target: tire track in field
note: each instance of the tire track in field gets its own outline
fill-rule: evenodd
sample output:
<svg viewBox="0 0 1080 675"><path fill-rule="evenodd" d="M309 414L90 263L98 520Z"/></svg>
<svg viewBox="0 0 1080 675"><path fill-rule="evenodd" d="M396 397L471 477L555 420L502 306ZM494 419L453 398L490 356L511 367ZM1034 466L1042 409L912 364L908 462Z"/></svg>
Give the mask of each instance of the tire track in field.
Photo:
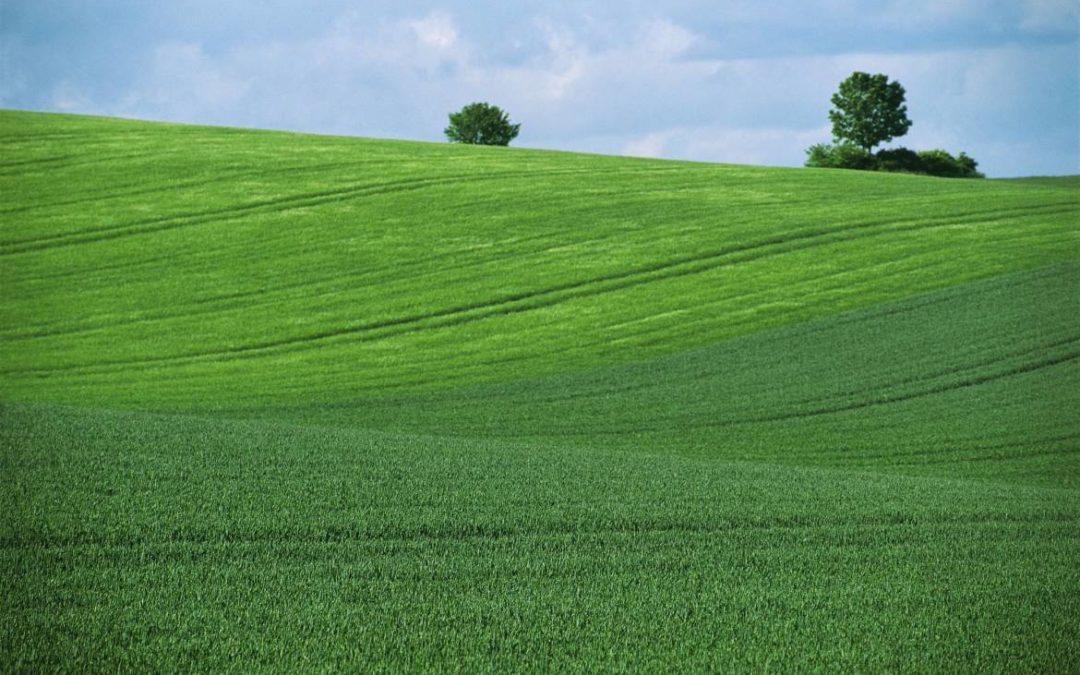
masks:
<svg viewBox="0 0 1080 675"><path fill-rule="evenodd" d="M706 422L694 422L683 417L665 418L666 423L613 430L591 429L578 432L558 432L567 435L602 435L615 436L629 434L670 432L674 425L682 429L721 429L729 427L806 419L862 410L901 403L931 396L983 385L1009 378L1045 370L1080 360L1080 348L1065 353L1014 366L997 372L980 375L973 375L952 383L945 383L902 394L884 395L866 400L783 413L741 416ZM534 436L546 434L526 434Z"/></svg>
<svg viewBox="0 0 1080 675"><path fill-rule="evenodd" d="M177 214L119 224L86 228L73 232L67 232L16 240L0 241L0 255L7 255L59 245L67 245L99 240L113 237L99 237L95 235L123 231L127 234L136 234L143 231L141 226L149 226L144 231L151 232L162 230L161 224L190 219L192 224L200 224L203 217L224 216L278 206L284 206L284 210L318 204L299 203L311 199L316 199L346 197L352 194L380 194L380 188L387 188L385 192L394 192L397 186L415 185L422 188L429 184L439 184L443 181L452 182L467 179L493 180L502 177L511 177L584 173L595 174L595 169L562 169L554 170L479 173L461 174L376 183L339 189L298 194L187 214ZM678 170L650 167L638 169L614 169L602 173L653 174ZM1057 204L1041 204L1039 205L998 209L996 213L1051 208ZM141 158L151 156L144 153L89 160L93 162L115 159ZM1068 206L1077 207L1075 202L1065 202ZM267 173L280 173L269 169ZM262 173L256 169L253 174Z"/></svg>
<svg viewBox="0 0 1080 675"><path fill-rule="evenodd" d="M847 447L841 451L822 454L822 458L852 458L862 460L900 460L935 456L943 453L978 452L987 453L991 451L1016 449L1019 444L1028 447L1050 447L1068 444L1069 448L1065 450L1039 450L1034 456L1080 452L1080 431L1045 437L1007 440L1006 436L982 437L970 437L958 439L939 441L934 444L920 443L917 449L910 449L881 451L879 445ZM1015 455L999 455L1003 459L1015 458ZM903 464L916 465L923 462L911 461ZM868 451L866 447L873 447L876 451ZM898 463L887 464L892 467Z"/></svg>
<svg viewBox="0 0 1080 675"><path fill-rule="evenodd" d="M349 337L362 342L378 340L405 333L450 327L499 315L507 315L548 307L569 300L590 297L658 281L686 276L740 263L755 261L774 255L836 243L899 233L956 226L958 219L950 219L940 225L927 225L922 221L889 227L890 223L874 222L778 235L755 242L734 245L715 251L681 257L599 276L435 311L336 328L300 336L282 338L223 349L204 350L166 356L124 360L118 359L80 365L2 369L4 374L46 374L52 372L107 370L114 366L147 367L169 363L260 357L269 351L310 348L333 338ZM958 220L988 223L980 215Z"/></svg>
<svg viewBox="0 0 1080 675"><path fill-rule="evenodd" d="M87 228L74 233L62 233L21 240L14 243L0 245L0 257L32 251L101 241L139 234L146 234L209 222L225 222L248 214L269 211L281 212L359 196L374 195L427 187L438 184L462 181L460 177L455 180L444 179L416 179L367 184L346 188L291 195L279 198L260 200L243 204L193 213L167 216L119 224Z"/></svg>
<svg viewBox="0 0 1080 675"><path fill-rule="evenodd" d="M812 409L762 415L739 415L702 422L697 420L715 411L692 410L680 415L659 416L654 412L648 416L652 423L646 426L628 426L615 429L591 427L578 430L554 427L538 431L522 433L488 433L487 427L455 429L447 433L455 437L475 437L505 439L557 436L618 436L649 433L669 433L673 430L714 430L738 426L806 419L903 402L984 384L1053 367L1080 359L1080 347L1069 352L1019 364L983 375L973 374L955 382L924 387L920 390L901 394L883 395L860 401L819 406ZM1045 444L1070 441L1080 438L1080 432L1068 435L1024 442ZM607 392L577 397L572 395L555 399L554 402L570 402L576 399L607 398ZM410 405L423 405L425 397L416 396L400 399ZM803 404L776 401L774 406L789 408ZM345 402L336 407L355 408L356 402ZM921 453L910 452L903 455L932 454L941 451L938 449ZM992 450L999 446L985 445L970 449ZM879 457L897 457L895 452L872 456ZM1063 342L1069 344L1080 342L1080 336ZM629 389L652 388L659 385L649 384ZM1007 444L1000 447L1013 447L1017 444ZM1003 359L997 363L1003 363L1009 359ZM1032 353L1045 350L1031 350ZM395 399L381 399L388 402ZM1080 451L1080 443L1075 450ZM549 399L536 399L545 402Z"/></svg>
<svg viewBox="0 0 1080 675"><path fill-rule="evenodd" d="M902 394L884 395L867 400L821 407L807 411L796 411L788 413L745 417L719 423L717 427L787 421L862 410L875 407L900 403L935 395L983 385L997 381L1044 370L1076 361L1080 358L1080 349L1074 349L1065 353L1008 368L1002 371L980 375L973 375L952 383L945 383ZM1069 342L1076 342L1080 338L1076 338Z"/></svg>
<svg viewBox="0 0 1080 675"><path fill-rule="evenodd" d="M885 389L895 389L899 387L956 376L970 371L989 368L1007 361L1019 359L1080 343L1080 336L1071 336L1046 344L1039 345L1018 351L1007 352L1001 355L939 370L923 375L914 375L895 380L870 388L853 389L832 393L811 399L804 399L793 403L793 405L802 405L829 404L841 399L864 396L873 392Z"/></svg>
<svg viewBox="0 0 1080 675"><path fill-rule="evenodd" d="M37 324L37 329L6 331L0 326L0 342L86 333L122 326L190 317L219 314L239 309L246 310L265 305L276 306L281 300L268 294L294 291L315 286L332 286L329 290L320 292L308 298L337 293L352 288L362 280L377 277L386 270L365 268L361 271L313 280L276 284L253 290L240 291L191 300L188 304L174 311L162 311L101 323L83 324L65 329L48 329L52 324ZM416 277L409 270L425 267L440 260L447 260L451 263L438 266L440 272L455 269L465 269L476 263L460 261L462 250L456 250L415 258L396 264L393 268L403 279ZM519 252L509 251L498 254L486 254L483 263L517 257ZM214 306L244 298L262 298L259 302L249 303L242 306ZM515 238L515 243L547 239L551 237L549 232L525 237ZM168 255L146 259L150 264L172 260ZM100 269L123 269L140 263L125 263ZM78 272L69 276L79 276Z"/></svg>
<svg viewBox="0 0 1080 675"><path fill-rule="evenodd" d="M49 202L42 202L4 209L0 209L0 214L24 213L37 210L119 199L125 197L169 191L181 188L218 184L238 178L273 176L311 171L318 172L329 169L375 169L390 163L388 160L370 158L359 161L325 163L321 164L299 165L277 169L271 168L247 168L250 164L237 164L217 170L213 177L183 182L165 183L155 187L132 190L125 189L145 185L145 181L130 182L116 187L125 188L122 192L108 192L75 199ZM25 239L0 241L0 245L34 241L38 238L30 237ZM87 230L76 230L58 234L62 236L75 236ZM172 216L182 216L187 214L179 213Z"/></svg>
<svg viewBox="0 0 1080 675"><path fill-rule="evenodd" d="M92 272L96 274L106 270L115 270L146 266L152 266L165 260L171 260L171 256L158 256L134 261L82 270L61 271L46 275L39 274L29 275L26 278L38 281L82 277ZM448 258L454 260L460 257L461 249L447 252L403 261L388 269L399 270L406 268L422 267L432 261ZM326 278L313 281L274 285L247 292L246 295L255 296L269 292L325 284ZM525 237L515 237L506 241L511 244L545 239L552 237L551 232ZM488 255L483 261L500 260L520 255L521 252L510 250ZM572 241L573 245L600 242L611 237L593 238ZM471 261L440 267L440 270L462 268L475 264ZM369 277L384 270L366 270L359 274L350 274L353 278ZM196 301L195 305L212 302L214 298ZM179 312L161 316L171 317L181 315ZM43 331L33 333L37 335L51 334ZM273 304L269 301L257 304ZM0 245L11 242L0 241ZM132 323L142 319L132 319ZM530 254L537 251L525 251ZM235 297L236 293L229 296Z"/></svg>
<svg viewBox="0 0 1080 675"><path fill-rule="evenodd" d="M39 281L80 277L105 270L124 269L145 266L150 266L163 260L170 260L174 257L168 255L151 258L144 258L134 261L110 265L94 267L83 269L52 271L46 274L36 274L26 275L25 278ZM525 241L550 237L550 232L538 235L513 238L512 241ZM442 254L433 257L450 257L459 253L455 251L454 253ZM403 262L392 266L396 269L411 263ZM621 170L607 173L634 173ZM600 239L592 238L587 241L600 241ZM528 175L537 175L535 171Z"/></svg>
<svg viewBox="0 0 1080 675"><path fill-rule="evenodd" d="M10 244L0 244L0 257L52 248L114 239L127 236L152 233L209 222L225 222L253 213L280 212L362 197L388 194L456 183L480 181L496 181L512 178L584 174L597 175L598 171L591 169L560 169L554 170L479 172L373 183L337 189L295 194L193 213L165 216L119 224L86 228L74 233L62 233L23 240ZM643 169L640 173L658 173L677 169ZM618 168L609 172L629 174L636 172Z"/></svg>
<svg viewBox="0 0 1080 675"><path fill-rule="evenodd" d="M123 321L106 324L81 325L70 330L47 330L48 323L41 329L14 333L0 329L0 340L12 340L87 332L112 326L198 314L211 314L235 309L235 307L205 309L198 312L170 312L129 318ZM333 278L273 285L249 291L244 291L200 299L192 302L196 306L231 300L243 297L258 297L268 293L321 285L325 286L342 278L338 276ZM458 261L463 250L456 249L451 251L412 259L394 265L393 270L398 271L422 267L438 260ZM106 271L151 266L173 259L168 254L133 261L92 268L94 274ZM44 275L32 275L27 278L39 281L81 277L87 274L88 270L73 270ZM550 232L524 237L515 237L507 241L514 245L551 238ZM495 254L489 254L484 261L501 260L522 255L520 251L505 251ZM350 274L349 279L369 278L384 270L368 270ZM440 270L467 268L474 262L458 262L440 266ZM628 171L620 169L604 173L657 173L651 170L636 170ZM273 304L277 301L270 299L250 306ZM594 238L582 241L594 242L603 240ZM563 170L542 173L568 173ZM531 171L526 175L536 175L541 172ZM308 167L297 167L296 171L303 171ZM259 176L266 171L253 171ZM320 168L334 166L321 164ZM370 165L369 160L361 165Z"/></svg>
<svg viewBox="0 0 1080 675"><path fill-rule="evenodd" d="M664 381L654 380L614 387L610 385L610 380L605 380L602 386L577 391L564 389L544 396L495 388L488 390L481 389L469 392L472 399L496 399L503 402L516 400L536 404L554 404L578 401L604 400L613 396L659 389L667 386ZM815 321L791 326L800 337L837 329L836 327L875 321L921 310L956 300L956 293L929 293L918 302L906 302L898 307L856 310L861 316L848 317L837 315L826 322ZM791 402L791 405L803 406L833 402L838 398L860 395L899 384L906 384L925 379L936 379L981 367L986 367L1019 357L1042 352L1078 341L1080 337L1071 337L1049 344L1010 353L1001 357L934 373L925 377L915 376L870 389L848 390L811 399L801 399ZM720 377L728 367L721 358L707 366L699 364L690 370L679 370L678 379L690 386ZM1045 268L1038 274L1024 279L1024 283L1033 283L1045 277L1056 276L1051 273L1057 268ZM782 349L791 335L785 331L785 337L758 335L768 342L779 342ZM422 404L424 398L407 397L403 400ZM899 275L911 273L912 269L902 269L892 273ZM754 297L758 292L741 294L733 297ZM994 277L983 282L1011 278L1013 274L1003 277ZM530 356L522 355L505 361L524 360ZM340 407L351 407L357 402L341 402ZM484 364L502 363L503 359L492 359ZM817 280L837 275L831 274L812 279ZM1001 284L987 284L991 289ZM457 396L459 391L455 389L451 396ZM637 366L623 366L632 369Z"/></svg>
<svg viewBox="0 0 1080 675"><path fill-rule="evenodd" d="M0 209L0 216L89 203L99 203L127 197L152 194L208 185L214 185L241 178L285 175L310 171L316 172L333 169L360 168L369 168L375 163L370 161L362 162L341 162L280 168L219 170L213 177L170 183L164 183L154 187L120 191L110 191L104 194L93 194L82 198L51 202L38 202L18 207ZM43 239L41 236L21 239L0 240L0 246L34 242ZM76 236L86 231L86 229L50 235L54 237L67 236ZM119 187L126 188L145 185L144 181L130 183Z"/></svg>
<svg viewBox="0 0 1080 675"><path fill-rule="evenodd" d="M101 127L94 129L87 129L75 131L61 131L45 132L38 129L28 129L21 133L0 135L0 144L34 144L39 141L60 138L68 138L81 140L114 137L120 140L125 140L135 137L153 136L159 139L161 129L150 130L128 129L106 129ZM170 127L169 123L142 122L146 124L160 124ZM174 126L173 131L178 130Z"/></svg>
<svg viewBox="0 0 1080 675"><path fill-rule="evenodd" d="M905 302L903 306L880 309L875 306L852 311L867 312L867 316L845 317L847 313L828 317L829 322L822 325L820 319L800 324L791 324L774 330L797 329L799 335L810 335L833 329L828 325L845 325L913 312L954 300L954 295L943 293L929 293L934 297L928 297L917 302ZM652 381L643 383L611 387L606 382L603 387L590 389L587 393L569 391L538 397L533 394L518 394L512 391L470 392L470 396L478 396L506 401L516 398L538 403L554 403L587 399L607 399L613 394L626 394L665 386L663 382ZM680 371L679 378L688 383L707 381L718 376L721 370L696 367L690 372ZM930 269L938 265L919 265L875 275L875 279L909 274L915 271ZM800 280L800 284L811 284L847 274L847 272L833 272ZM744 299L769 294L770 289L726 295L724 299ZM529 359L530 355L518 355L513 357L484 360L485 366ZM555 350L545 351L547 355L558 354L576 349L578 344ZM870 266L871 270L894 264L894 260ZM703 323L706 319L698 319L689 323L681 323L684 327ZM653 331L643 331L632 335L629 339L638 338ZM758 335L768 340L782 342L783 338ZM741 326L741 322L732 322L728 326ZM658 340L646 340L642 344L652 344ZM354 402L342 402L342 406L351 406ZM631 364L624 367L633 369L638 366ZM679 354L665 358L682 358ZM610 344L612 340L601 340L605 344ZM664 332L665 337L671 333ZM655 329L659 332L665 329Z"/></svg>
<svg viewBox="0 0 1080 675"><path fill-rule="evenodd" d="M860 460L875 459L898 460L913 460L911 461L891 461L890 466L918 466L926 464L940 464L961 461L985 461L1073 454L1080 453L1080 432L1042 438L1023 438L1010 441L984 442L965 445L959 441L945 442L929 449L921 449L898 452L872 452L858 451L856 458ZM1011 453L1003 454L995 451L1015 450L1019 447L1030 448L1021 454ZM944 453L953 453L948 457L939 457ZM973 457L969 453L984 453ZM1045 449L1030 450L1032 447ZM917 459L923 457L934 459Z"/></svg>
<svg viewBox="0 0 1080 675"><path fill-rule="evenodd" d="M61 155L56 156L33 159L10 161L0 161L0 171L7 169L17 169L28 166L61 162L74 158L77 155ZM0 175L8 175L1 172Z"/></svg>
<svg viewBox="0 0 1080 675"><path fill-rule="evenodd" d="M683 257L629 270L556 285L534 291L529 291L481 302L456 306L440 310L328 330L303 336L270 341L224 350L211 350L164 357L152 357L141 361L120 360L91 364L80 368L143 363L157 363L219 355L229 355L319 341L334 337L409 326L432 320L445 320L465 316L470 321L493 314L505 314L539 308L563 301L561 297L552 301L548 296L607 282L627 282L613 290L654 280L634 281L638 276L677 267L684 264L711 260L736 253L766 249L788 241L788 237L774 237L767 240L736 246L724 251ZM47 369L5 370L1 372L34 372L68 370L73 368L61 366ZM515 309L514 304L537 299L548 300L542 304L535 304ZM816 230L791 239L810 239L820 236ZM858 227L829 229L825 234L834 234ZM485 310L491 312L483 317L472 317L470 313ZM775 253L765 253L739 262L758 259ZM435 327L454 325L462 321L452 321ZM911 230L924 227L921 223Z"/></svg>
<svg viewBox="0 0 1080 675"><path fill-rule="evenodd" d="M131 153L133 154L104 156L93 158L87 158L70 162L56 166L46 167L39 169L31 169L35 173L40 173L49 170L62 170L70 168L103 163L112 161L134 159L142 159L153 160L153 155L146 153ZM0 164L0 176L13 176L17 177L23 175L29 171L21 167L17 167L10 171L4 170L4 166Z"/></svg>
<svg viewBox="0 0 1080 675"><path fill-rule="evenodd" d="M10 255L49 248L106 240L130 235L147 234L182 226L200 224L218 219L223 223L250 213L269 211L285 212L295 208L302 208L364 196L377 195L473 180L495 180L535 176L586 174L595 175L597 171L589 169L556 170L458 174L454 175L367 184L333 190L305 193L198 212L171 215L113 225L109 225L16 240L0 241L0 256ZM925 218L921 222L937 222L949 219L955 225L1001 221L1004 214L1017 213L1031 217L1051 215L1077 210L1079 204L1070 201L990 209L982 211L965 211L962 215L948 214ZM657 173L657 170L631 170L620 169L606 172L610 174ZM885 225L904 221L880 220L866 225Z"/></svg>
<svg viewBox="0 0 1080 675"><path fill-rule="evenodd" d="M859 517L818 517L799 514L768 518L722 517L694 522L659 521L635 521L625 518L614 518L618 522L554 523L520 526L486 523L388 525L384 527L330 526L316 530L264 529L257 531L214 531L178 528L156 536L140 532L103 534L84 532L66 534L14 533L0 538L0 550L104 548L133 549L149 546L167 546L295 544L353 544L441 542L580 536L682 534L698 534L714 536L744 532L802 532L868 528L872 529L973 527L1006 525L1077 524L1079 520L1070 513L939 514L875 514Z"/></svg>
<svg viewBox="0 0 1080 675"><path fill-rule="evenodd" d="M966 454L949 458L941 457L914 462L894 462L892 466L900 467L915 466L913 467L952 464L959 462L992 462L1049 457L1061 458L1066 456L1080 454L1080 443L1074 443L1064 448L1032 451L1028 450L1019 453L1003 454L998 453L973 456ZM1018 448L1028 446L1022 440L1004 447ZM966 453L966 448L959 451Z"/></svg>

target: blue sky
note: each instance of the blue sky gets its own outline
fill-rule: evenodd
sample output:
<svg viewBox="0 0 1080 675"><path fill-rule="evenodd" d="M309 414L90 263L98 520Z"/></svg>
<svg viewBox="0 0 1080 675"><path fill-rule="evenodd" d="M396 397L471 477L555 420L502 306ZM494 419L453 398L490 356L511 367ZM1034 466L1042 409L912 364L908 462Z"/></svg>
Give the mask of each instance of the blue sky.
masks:
<svg viewBox="0 0 1080 675"><path fill-rule="evenodd" d="M1080 173L1080 4L1073 0L733 0L649 2L447 0L440 2L313 0L0 0L0 107L113 115L138 118L435 141L441 140L447 113L477 99L503 106L522 127L516 146L768 165L801 166L807 145L830 140L829 98L841 80L855 70L885 73L905 85L912 130L893 145L966 151L992 176Z"/></svg>

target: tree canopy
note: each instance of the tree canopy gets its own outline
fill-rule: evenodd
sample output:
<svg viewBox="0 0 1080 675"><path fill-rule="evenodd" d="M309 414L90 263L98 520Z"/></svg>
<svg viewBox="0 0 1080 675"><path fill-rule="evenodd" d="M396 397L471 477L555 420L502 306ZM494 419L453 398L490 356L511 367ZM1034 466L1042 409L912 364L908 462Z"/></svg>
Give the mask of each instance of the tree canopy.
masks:
<svg viewBox="0 0 1080 675"><path fill-rule="evenodd" d="M831 100L835 108L829 111L834 139L833 144L819 143L807 149L806 167L835 168L920 174L945 177L984 178L973 158L962 152L955 157L945 150L936 149L918 152L902 147L871 152L874 146L905 134L911 125L904 102L905 90L897 81L890 82L885 74L869 74L857 71L842 82Z"/></svg>
<svg viewBox="0 0 1080 675"><path fill-rule="evenodd" d="M449 141L457 143L506 146L519 134L520 124L512 124L507 113L496 106L483 102L476 102L465 106L458 112L449 114L450 124L444 131Z"/></svg>
<svg viewBox="0 0 1080 675"><path fill-rule="evenodd" d="M898 81L889 81L886 75L855 72L840 84L837 92L832 96L831 101L835 108L829 112L833 136L839 141L848 141L870 153L874 146L905 134L912 124L906 115L905 91Z"/></svg>

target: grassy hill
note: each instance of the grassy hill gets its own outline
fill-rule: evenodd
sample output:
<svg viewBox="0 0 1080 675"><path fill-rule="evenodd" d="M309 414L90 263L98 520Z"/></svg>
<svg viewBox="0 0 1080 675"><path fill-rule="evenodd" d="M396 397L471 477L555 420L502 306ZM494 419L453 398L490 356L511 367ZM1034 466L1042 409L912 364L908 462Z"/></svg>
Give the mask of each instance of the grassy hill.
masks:
<svg viewBox="0 0 1080 675"><path fill-rule="evenodd" d="M590 669L813 668L877 670L1060 670L1080 655L1080 196L1074 180L966 181L821 170L790 170L264 132L0 111L0 426L2 603L0 662L15 669L332 668Z"/></svg>

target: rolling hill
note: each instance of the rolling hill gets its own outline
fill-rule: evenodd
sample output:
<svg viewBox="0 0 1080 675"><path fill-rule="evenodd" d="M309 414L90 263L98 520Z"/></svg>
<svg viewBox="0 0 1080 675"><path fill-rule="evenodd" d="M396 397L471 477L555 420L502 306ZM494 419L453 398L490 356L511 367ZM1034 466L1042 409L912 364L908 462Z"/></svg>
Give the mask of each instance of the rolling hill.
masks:
<svg viewBox="0 0 1080 675"><path fill-rule="evenodd" d="M0 442L4 627L0 631L0 663L13 670L437 669L485 670L620 669L1066 670L1080 659L1080 198L1074 178L976 182L826 170L764 168L294 134L4 111L0 113Z"/></svg>

